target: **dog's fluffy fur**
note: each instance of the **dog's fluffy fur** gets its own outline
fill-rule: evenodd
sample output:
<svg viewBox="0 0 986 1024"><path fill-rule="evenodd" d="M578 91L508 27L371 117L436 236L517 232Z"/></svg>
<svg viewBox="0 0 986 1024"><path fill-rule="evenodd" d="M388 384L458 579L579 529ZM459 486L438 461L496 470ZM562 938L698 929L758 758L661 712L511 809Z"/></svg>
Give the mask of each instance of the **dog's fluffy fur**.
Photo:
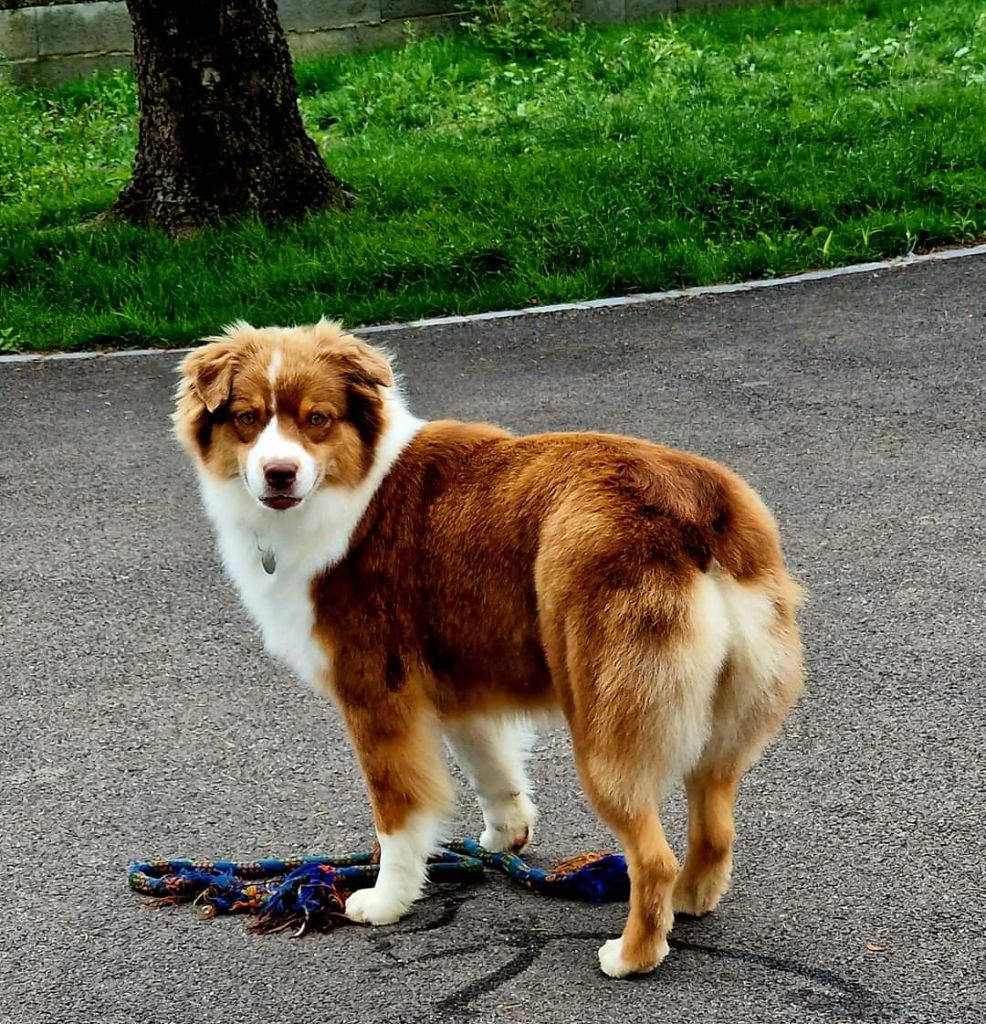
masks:
<svg viewBox="0 0 986 1024"><path fill-rule="evenodd" d="M448 421L423 423L408 413L384 354L326 321L310 327L256 329L239 322L185 358L175 414L176 434L194 459L225 567L264 634L267 647L310 683L328 690L339 705L370 792L381 846L378 884L350 897L346 913L355 920L382 925L399 919L418 895L452 793L440 741L443 734L478 795L485 823L482 841L489 849L519 848L529 840L535 814L523 765L522 716L558 707L570 726L578 771L593 805L624 846L633 886L624 935L600 948L600 967L612 977L650 970L664 958L674 911L700 915L714 908L728 885L734 836L733 807L740 779L780 724L802 688L802 657L796 620L800 591L785 569L775 523L757 495L735 475L711 461L640 440L585 432L518 437L492 426ZM665 837L657 806L668 782L683 775L689 802L688 851L681 871Z"/></svg>

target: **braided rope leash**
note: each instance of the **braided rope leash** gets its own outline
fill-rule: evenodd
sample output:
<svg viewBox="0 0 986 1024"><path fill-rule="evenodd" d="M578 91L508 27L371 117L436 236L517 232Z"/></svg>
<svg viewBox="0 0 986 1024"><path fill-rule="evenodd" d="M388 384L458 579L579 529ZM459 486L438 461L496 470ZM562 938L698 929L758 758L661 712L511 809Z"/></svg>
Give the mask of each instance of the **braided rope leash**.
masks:
<svg viewBox="0 0 986 1024"><path fill-rule="evenodd" d="M205 917L236 913L253 914L252 930L265 933L293 929L298 936L310 930L325 931L349 920L344 914L346 898L354 891L374 885L379 869L378 850L327 857L302 857L282 860L266 859L246 862L218 861L162 860L131 864L127 880L131 890L151 898L157 906L190 903L199 907ZM473 882L481 880L489 868L504 874L513 882L539 894L597 903L627 900L630 890L624 857L614 854L586 854L558 863L548 870L531 866L516 853L490 853L473 839L457 839L449 843L429 859L428 876L434 882Z"/></svg>

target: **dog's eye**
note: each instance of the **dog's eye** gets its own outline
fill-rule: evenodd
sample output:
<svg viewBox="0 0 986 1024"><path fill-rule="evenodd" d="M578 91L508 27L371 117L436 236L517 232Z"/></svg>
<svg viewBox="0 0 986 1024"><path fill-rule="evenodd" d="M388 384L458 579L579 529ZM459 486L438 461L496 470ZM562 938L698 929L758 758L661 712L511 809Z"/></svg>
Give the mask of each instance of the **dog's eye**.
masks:
<svg viewBox="0 0 986 1024"><path fill-rule="evenodd" d="M309 425L316 427L324 425L328 419L326 415L318 412L314 412L309 415L308 419Z"/></svg>
<svg viewBox="0 0 986 1024"><path fill-rule="evenodd" d="M248 411L237 414L236 419L239 424L246 426L253 425L256 421L257 417L256 412Z"/></svg>

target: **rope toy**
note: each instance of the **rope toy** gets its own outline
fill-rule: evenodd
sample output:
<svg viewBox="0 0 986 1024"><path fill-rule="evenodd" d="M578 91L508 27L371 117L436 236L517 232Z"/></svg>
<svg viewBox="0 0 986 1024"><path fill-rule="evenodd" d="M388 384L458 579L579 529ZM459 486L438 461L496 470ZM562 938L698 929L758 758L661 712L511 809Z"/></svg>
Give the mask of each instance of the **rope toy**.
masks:
<svg viewBox="0 0 986 1024"><path fill-rule="evenodd" d="M297 937L309 931L327 931L349 920L344 913L346 899L353 891L373 885L378 874L379 849L374 851L326 857L302 857L283 860L265 859L250 862L163 860L131 864L127 882L133 891L152 898L155 906L191 903L199 907L203 917L240 913L254 915L251 929L264 934L292 929ZM548 870L533 867L512 852L490 853L473 839L456 839L429 858L428 878L436 882L474 882L482 879L486 868L496 869L517 884L541 894L593 903L628 900L629 882L624 856L616 854L584 854L558 863Z"/></svg>

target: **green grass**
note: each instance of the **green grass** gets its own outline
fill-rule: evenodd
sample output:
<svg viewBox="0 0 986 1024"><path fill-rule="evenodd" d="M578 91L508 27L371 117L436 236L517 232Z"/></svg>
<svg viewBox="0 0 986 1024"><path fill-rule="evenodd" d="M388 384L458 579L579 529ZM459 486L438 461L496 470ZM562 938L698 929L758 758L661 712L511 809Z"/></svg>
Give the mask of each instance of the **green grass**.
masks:
<svg viewBox="0 0 986 1024"><path fill-rule="evenodd" d="M179 344L240 316L258 322L302 322L325 314L360 324L774 275L917 250L986 236L986 19L979 0L873 1L745 9L575 34L565 51L536 62L509 62L467 36L417 41L400 50L357 55L298 67L304 117L330 165L361 197L357 208L271 229L254 222L204 232L185 242L126 226L87 228L84 223L109 205L128 176L137 127L132 81L123 74L76 83L55 91L31 92L0 85L0 349Z"/></svg>

